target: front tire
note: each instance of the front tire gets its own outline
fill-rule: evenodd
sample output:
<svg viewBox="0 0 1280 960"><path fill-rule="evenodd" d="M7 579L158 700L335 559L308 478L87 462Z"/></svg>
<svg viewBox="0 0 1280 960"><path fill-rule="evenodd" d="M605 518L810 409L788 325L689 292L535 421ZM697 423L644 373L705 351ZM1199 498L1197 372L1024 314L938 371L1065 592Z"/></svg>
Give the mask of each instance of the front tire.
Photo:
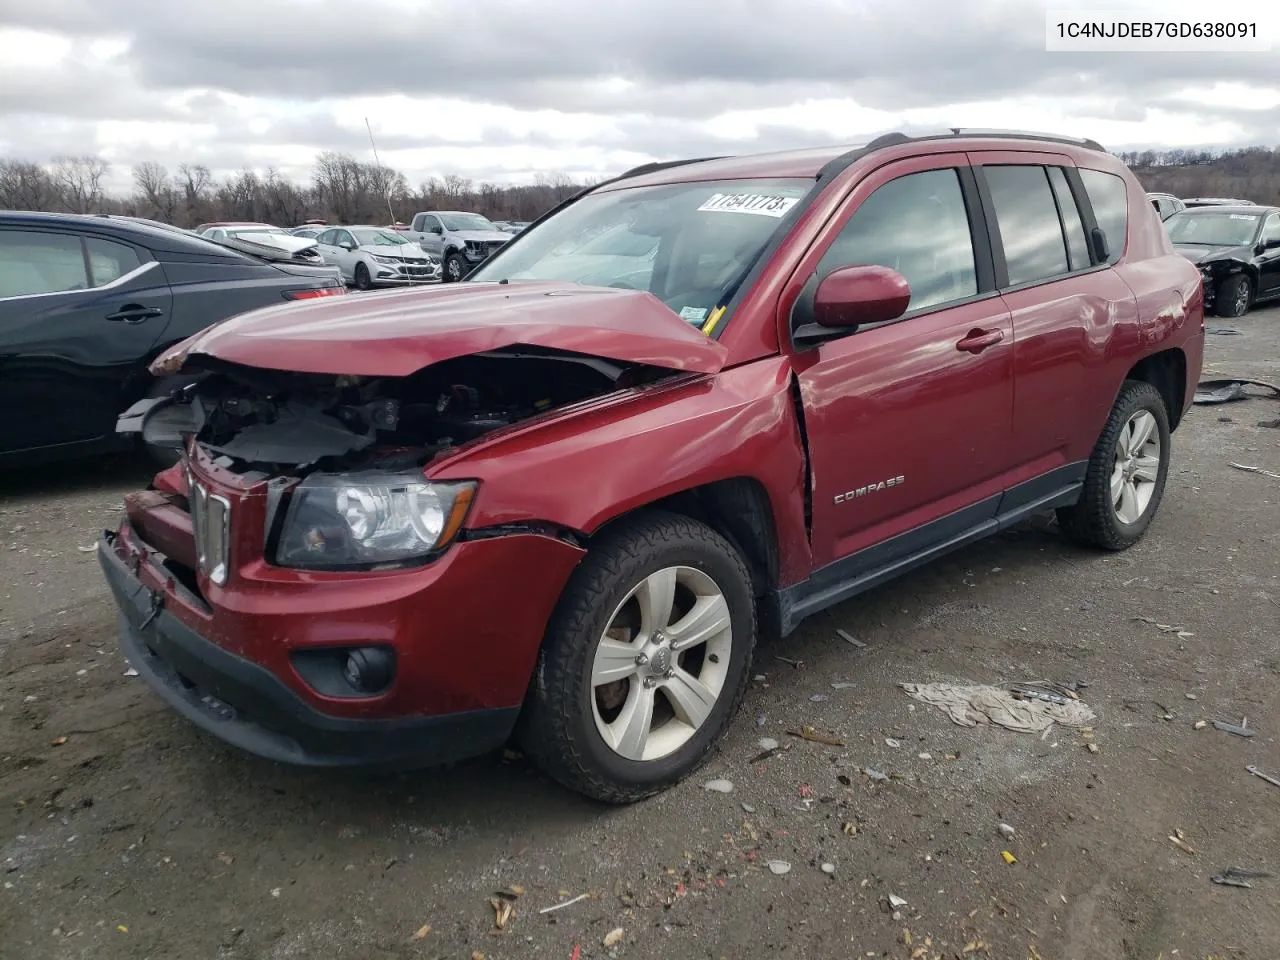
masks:
<svg viewBox="0 0 1280 960"><path fill-rule="evenodd" d="M456 251L445 256L443 267L443 282L459 282L465 277L467 270L463 257Z"/></svg>
<svg viewBox="0 0 1280 960"><path fill-rule="evenodd" d="M1167 478L1171 452L1171 435L1168 412L1161 394L1148 382L1126 380L1091 457L1079 503L1056 511L1061 529L1070 537L1084 544L1114 551L1127 549L1143 537L1160 505Z"/></svg>
<svg viewBox="0 0 1280 960"><path fill-rule="evenodd" d="M1215 294L1215 312L1222 318L1237 318L1245 316L1251 305L1253 293L1252 284L1248 276L1240 274L1226 278L1218 287Z"/></svg>
<svg viewBox="0 0 1280 960"><path fill-rule="evenodd" d="M572 577L549 624L521 722L520 741L527 756L545 773L567 787L603 802L628 804L656 794L697 770L724 736L744 693L758 629L749 571L737 550L713 529L686 517L655 512L622 522L602 535Z"/></svg>
<svg viewBox="0 0 1280 960"><path fill-rule="evenodd" d="M372 280L367 266L363 263L358 263L354 270L354 284L357 289L364 291L372 289Z"/></svg>

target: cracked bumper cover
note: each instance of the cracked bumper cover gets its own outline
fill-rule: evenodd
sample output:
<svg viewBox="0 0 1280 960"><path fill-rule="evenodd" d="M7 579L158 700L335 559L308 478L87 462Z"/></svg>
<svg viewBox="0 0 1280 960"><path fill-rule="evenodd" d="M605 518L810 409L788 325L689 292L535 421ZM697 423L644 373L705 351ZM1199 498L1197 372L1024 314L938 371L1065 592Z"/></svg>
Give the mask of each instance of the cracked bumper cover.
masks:
<svg viewBox="0 0 1280 960"><path fill-rule="evenodd" d="M416 711L384 716L342 716L320 708L298 692L296 677L288 684L273 669L230 651L202 634L185 610L182 592L152 561L155 552L121 543L132 532L126 523L119 533L106 532L98 544L98 560L118 606L121 647L139 676L174 709L203 730L236 747L270 760L305 766L399 768L432 766L476 756L497 749L509 738L520 710L520 695L507 704L441 712L424 703ZM520 671L529 640L527 628L512 636L512 658ZM400 659L439 656L440 647L423 651L397 650ZM527 685L529 670L501 685L506 692ZM509 697L490 691L477 691L477 700Z"/></svg>

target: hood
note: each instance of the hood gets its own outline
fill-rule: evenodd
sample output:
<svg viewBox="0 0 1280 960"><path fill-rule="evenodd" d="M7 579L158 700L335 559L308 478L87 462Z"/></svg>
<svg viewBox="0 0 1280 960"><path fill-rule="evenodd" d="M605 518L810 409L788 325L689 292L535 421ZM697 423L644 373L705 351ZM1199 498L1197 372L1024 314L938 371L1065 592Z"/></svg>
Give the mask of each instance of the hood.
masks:
<svg viewBox="0 0 1280 960"><path fill-rule="evenodd" d="M504 231L495 229L496 230L465 230L449 231L450 235L465 241L478 241L482 242L507 241L511 240L512 234Z"/></svg>
<svg viewBox="0 0 1280 960"><path fill-rule="evenodd" d="M725 365L727 348L698 331L649 292L548 281L512 283L462 283L440 288L322 299L263 308L225 320L164 351L151 365L154 372L175 373L190 355L205 355L241 365L298 372L358 376L407 376L424 367L457 357L517 346L539 347L689 372L716 373Z"/></svg>
<svg viewBox="0 0 1280 960"><path fill-rule="evenodd" d="M1220 246L1209 246L1197 244L1182 244L1174 243L1174 249L1185 258L1194 264L1206 263L1217 259L1248 259L1247 247L1234 245Z"/></svg>
<svg viewBox="0 0 1280 960"><path fill-rule="evenodd" d="M388 256L412 259L427 259L427 254L419 245L411 243L404 244L388 244L364 245L360 249L379 256Z"/></svg>

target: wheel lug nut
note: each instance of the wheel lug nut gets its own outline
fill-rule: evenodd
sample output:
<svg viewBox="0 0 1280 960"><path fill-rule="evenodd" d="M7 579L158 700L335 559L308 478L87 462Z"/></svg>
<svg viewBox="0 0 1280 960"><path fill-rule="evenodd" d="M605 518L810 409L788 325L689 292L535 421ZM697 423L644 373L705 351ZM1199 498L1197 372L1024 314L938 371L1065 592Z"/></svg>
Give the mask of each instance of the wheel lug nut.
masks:
<svg viewBox="0 0 1280 960"><path fill-rule="evenodd" d="M641 653L636 656L635 661L636 665L642 666L648 663L649 657L645 653Z"/></svg>
<svg viewBox="0 0 1280 960"><path fill-rule="evenodd" d="M656 679L652 677L645 677L643 681L643 685L647 688L651 688L655 686L656 682Z"/></svg>
<svg viewBox="0 0 1280 960"><path fill-rule="evenodd" d="M669 668L664 674L664 678L669 679L674 676L674 668Z"/></svg>

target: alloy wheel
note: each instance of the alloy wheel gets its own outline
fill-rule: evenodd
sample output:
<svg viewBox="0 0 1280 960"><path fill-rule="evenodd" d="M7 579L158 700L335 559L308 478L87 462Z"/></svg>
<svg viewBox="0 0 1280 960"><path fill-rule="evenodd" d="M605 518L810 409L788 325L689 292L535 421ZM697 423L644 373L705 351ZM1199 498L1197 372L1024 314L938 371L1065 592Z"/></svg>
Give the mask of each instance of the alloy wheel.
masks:
<svg viewBox="0 0 1280 960"><path fill-rule="evenodd" d="M688 742L708 719L725 690L733 641L729 605L713 578L693 567L677 566L655 571L635 586L616 608L598 642L591 667L590 690L595 727L606 745L622 757L636 761L649 761L668 756Z"/></svg>
<svg viewBox="0 0 1280 960"><path fill-rule="evenodd" d="M1159 430L1155 416L1143 408L1132 415L1121 430L1116 442L1114 463L1110 484L1111 501L1117 517L1122 524L1133 524L1139 521L1150 505L1159 475L1162 450Z"/></svg>

